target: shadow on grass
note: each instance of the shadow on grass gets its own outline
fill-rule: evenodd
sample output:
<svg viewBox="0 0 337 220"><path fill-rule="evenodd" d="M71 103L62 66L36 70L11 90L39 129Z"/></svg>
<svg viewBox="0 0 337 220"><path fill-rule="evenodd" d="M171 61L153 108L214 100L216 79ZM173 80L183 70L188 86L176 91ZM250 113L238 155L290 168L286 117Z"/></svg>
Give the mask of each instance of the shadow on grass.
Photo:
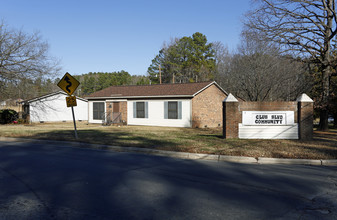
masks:
<svg viewBox="0 0 337 220"><path fill-rule="evenodd" d="M266 139L240 139L236 138L228 139L223 139L219 133L209 134L198 134L197 136L202 140L213 142L218 146L216 151L213 152L216 154L220 154L236 156L268 157L277 158L289 158L312 159L337 159L337 130L331 130L328 132L321 132L315 131L314 133L313 140L307 141L298 140Z"/></svg>
<svg viewBox="0 0 337 220"><path fill-rule="evenodd" d="M147 128L141 129L125 129L121 130L107 129L86 128L78 130L78 141L74 136L74 130L70 129L62 130L45 130L33 135L29 134L19 137L27 138L51 140L64 141L68 141L126 147L136 147L174 151L196 153L203 153L221 155L241 156L262 157L292 158L313 159L337 159L337 130L333 130L328 132L314 132L314 138L312 141L290 140L272 140L250 139L240 139L236 138L230 139L223 139L220 129L185 129L177 131L166 130L162 131L158 128L152 130Z"/></svg>
<svg viewBox="0 0 337 220"><path fill-rule="evenodd" d="M64 141L72 141L95 144L102 144L114 146L131 147L139 147L156 149L156 148L164 146L169 146L175 149L178 144L164 139L159 139L155 137L140 135L135 134L130 132L124 132L116 131L106 132L94 129L90 129L86 130L78 130L78 138L76 141L74 131L68 130L61 130L39 133L35 135L27 137L28 138L51 140Z"/></svg>
<svg viewBox="0 0 337 220"><path fill-rule="evenodd" d="M214 134L202 134L197 136L200 136L198 137L211 138L224 139L223 136L224 135Z"/></svg>
<svg viewBox="0 0 337 220"><path fill-rule="evenodd" d="M337 130L331 130L329 131L324 132L320 131L314 131L314 140L316 140L328 142L332 142L336 144L337 147Z"/></svg>

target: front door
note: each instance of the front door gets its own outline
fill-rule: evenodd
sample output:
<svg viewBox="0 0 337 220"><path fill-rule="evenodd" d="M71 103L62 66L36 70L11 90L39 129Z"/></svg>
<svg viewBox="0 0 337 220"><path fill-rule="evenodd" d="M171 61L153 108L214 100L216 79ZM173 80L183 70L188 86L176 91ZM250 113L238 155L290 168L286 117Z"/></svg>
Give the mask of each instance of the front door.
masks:
<svg viewBox="0 0 337 220"><path fill-rule="evenodd" d="M113 112L116 113L120 111L119 105L121 104L118 102L114 102L113 105Z"/></svg>
<svg viewBox="0 0 337 220"><path fill-rule="evenodd" d="M120 105L120 102L114 102L113 105L112 121L112 123L120 123L121 121Z"/></svg>

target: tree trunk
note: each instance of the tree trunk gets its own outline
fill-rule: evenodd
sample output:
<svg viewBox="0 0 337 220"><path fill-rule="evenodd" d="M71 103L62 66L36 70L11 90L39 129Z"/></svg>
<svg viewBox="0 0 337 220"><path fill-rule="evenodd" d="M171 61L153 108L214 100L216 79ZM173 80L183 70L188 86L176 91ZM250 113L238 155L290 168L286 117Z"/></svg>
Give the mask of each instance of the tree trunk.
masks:
<svg viewBox="0 0 337 220"><path fill-rule="evenodd" d="M320 119L319 130L323 131L327 131L329 129L328 124L328 107L330 84L331 66L331 60L330 56L331 50L331 41L330 37L332 33L333 23L333 14L331 10L328 9L333 9L333 11L335 11L334 4L334 0L328 0L326 1L327 7L326 11L327 13L325 31L324 45L323 62L322 82L322 90L323 90L321 107L322 107L320 114Z"/></svg>
<svg viewBox="0 0 337 220"><path fill-rule="evenodd" d="M329 67L325 67L324 71L323 69L322 80L322 88L323 90L321 107L320 116L319 130L321 131L325 131L329 130L328 123L328 110L329 92L330 87L329 82L329 77L331 73L330 69Z"/></svg>
<svg viewBox="0 0 337 220"><path fill-rule="evenodd" d="M328 131L329 127L328 129L328 111L323 109L320 112L320 119L319 126L318 130L323 131Z"/></svg>

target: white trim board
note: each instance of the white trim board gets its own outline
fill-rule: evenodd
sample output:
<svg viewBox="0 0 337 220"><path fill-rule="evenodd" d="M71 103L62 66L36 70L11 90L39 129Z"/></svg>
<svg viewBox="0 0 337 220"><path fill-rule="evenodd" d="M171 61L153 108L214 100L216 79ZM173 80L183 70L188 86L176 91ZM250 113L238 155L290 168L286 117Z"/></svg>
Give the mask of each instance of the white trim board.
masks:
<svg viewBox="0 0 337 220"><path fill-rule="evenodd" d="M289 125L273 126L254 126L250 125L246 126L240 123L239 124L239 138L242 139L297 139L299 138L298 133L298 124Z"/></svg>

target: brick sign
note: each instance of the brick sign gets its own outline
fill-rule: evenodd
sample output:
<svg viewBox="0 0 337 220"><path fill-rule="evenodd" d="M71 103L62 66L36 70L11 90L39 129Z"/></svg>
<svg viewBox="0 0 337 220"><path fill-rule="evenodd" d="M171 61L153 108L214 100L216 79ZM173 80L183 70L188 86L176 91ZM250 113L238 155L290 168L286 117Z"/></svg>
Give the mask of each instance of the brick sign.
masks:
<svg viewBox="0 0 337 220"><path fill-rule="evenodd" d="M223 102L223 138L230 138L255 139L292 139L311 140L313 135L313 100L305 94L300 95L295 101L281 102L282 101L270 102L253 102L239 101L230 93Z"/></svg>

